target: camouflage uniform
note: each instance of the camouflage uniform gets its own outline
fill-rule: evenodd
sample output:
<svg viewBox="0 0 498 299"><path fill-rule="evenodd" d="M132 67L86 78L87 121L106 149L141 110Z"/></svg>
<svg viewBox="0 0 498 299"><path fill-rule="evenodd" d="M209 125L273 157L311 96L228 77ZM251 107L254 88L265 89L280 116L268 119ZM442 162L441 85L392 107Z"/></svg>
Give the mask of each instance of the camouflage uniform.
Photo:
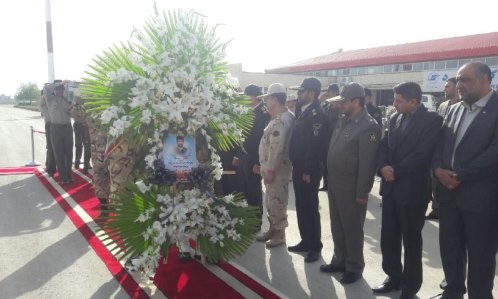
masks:
<svg viewBox="0 0 498 299"><path fill-rule="evenodd" d="M86 120L87 116L86 108L84 108L82 99L79 97L75 98L76 103L72 107L70 111L71 116L74 120L73 128L75 139L75 143L74 141L76 151L75 156L75 160L74 164L76 169L80 168L79 167L83 149L84 149L84 165L83 172L86 173L90 167L91 143L89 133L89 128Z"/></svg>
<svg viewBox="0 0 498 299"><path fill-rule="evenodd" d="M293 125L294 125L294 116L283 107L282 110L277 116L273 118L265 129L259 147L259 153L261 169L261 173L264 178L269 171L273 171L273 182L270 184L266 184L266 204L270 228L268 232L258 237L258 241L264 241L271 240L267 243L267 247L273 247L285 243L285 229L288 225L287 216L288 192L289 179L291 171L291 164L289 158L289 148Z"/></svg>
<svg viewBox="0 0 498 299"><path fill-rule="evenodd" d="M89 129L90 140L91 144L91 155L93 167L93 179L95 194L97 198L102 199L108 199L110 190L110 176L108 166L108 162L104 159L107 137L106 133L102 130L90 116L85 119Z"/></svg>
<svg viewBox="0 0 498 299"><path fill-rule="evenodd" d="M136 160L135 159L138 153L138 149L135 144L124 137L120 137L111 147L113 147L106 153L109 166L110 180L110 198L111 202L117 200L120 190L124 189L129 182L134 180L133 173Z"/></svg>

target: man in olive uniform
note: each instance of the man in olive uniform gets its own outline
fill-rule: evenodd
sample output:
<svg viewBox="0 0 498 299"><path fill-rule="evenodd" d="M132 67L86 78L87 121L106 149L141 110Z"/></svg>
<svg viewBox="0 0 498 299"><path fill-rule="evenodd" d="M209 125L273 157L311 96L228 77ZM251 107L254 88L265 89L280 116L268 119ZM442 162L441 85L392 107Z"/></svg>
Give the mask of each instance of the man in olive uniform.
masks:
<svg viewBox="0 0 498 299"><path fill-rule="evenodd" d="M46 170L48 174L52 177L56 171L56 166L54 154L51 141L50 122L50 118L48 110L47 102L42 89L41 93L40 104L40 109L41 113L44 118L45 125L46 147ZM48 83L44 84L48 86Z"/></svg>
<svg viewBox="0 0 498 299"><path fill-rule="evenodd" d="M62 184L66 185L73 181L71 175L71 171L73 151L73 130L71 124L70 108L72 108L72 104L63 96L64 92L64 85L60 79L51 84L45 85L43 90L48 108L48 112L50 119L50 127L51 139L57 170Z"/></svg>
<svg viewBox="0 0 498 299"><path fill-rule="evenodd" d="M270 120L270 116L264 102L258 97L262 95L261 88L252 84L245 87L244 94L250 97L253 108L254 122L250 132L246 138L242 148L238 150L237 156L233 158L232 165L237 167L237 173L239 184L238 191L243 193L249 205L259 207L260 209L260 219L262 215L262 178L258 172L259 168L259 156L258 151L259 145L264 129Z"/></svg>
<svg viewBox="0 0 498 299"><path fill-rule="evenodd" d="M330 141L331 135L341 113L340 112L336 102L330 102L329 99L333 98L339 95L339 86L334 83L328 85L326 92L321 95L325 98L321 101L321 105L327 117L328 124L327 127L329 130L326 135L327 139L323 144L325 146L323 150L325 156L328 150L328 146ZM327 168L326 157L324 157L323 162L323 186L318 191L328 191L328 173Z"/></svg>
<svg viewBox="0 0 498 299"><path fill-rule="evenodd" d="M303 80L300 86L293 88L298 90L298 102L296 106L296 119L291 140L290 153L290 158L293 166L292 175L296 201L296 210L301 241L297 245L288 247L289 252L308 252L304 262L313 262L319 259L321 250L323 246L321 242L321 234L320 217L318 205L318 188L322 174L323 150L324 146L323 143L326 139L327 126L326 117L318 99L321 91L321 84L318 79L311 77Z"/></svg>
<svg viewBox="0 0 498 299"><path fill-rule="evenodd" d="M331 101L340 103L340 109L344 113L335 129L330 142L327 158L329 185L329 204L332 233L334 244L334 253L331 263L320 267L320 271L328 273L344 272L340 283L347 284L352 283L360 278L365 266L363 251L364 236L363 227L367 209L368 196L373 184L375 171L377 150L381 135L381 129L373 117L369 115L365 107L365 92L361 85L353 82L343 87L342 91L339 96L332 98Z"/></svg>
<svg viewBox="0 0 498 299"><path fill-rule="evenodd" d="M268 109L271 115L272 119L265 129L259 146L260 170L266 188L265 197L269 223L270 225L269 230L256 238L258 241L267 242L265 247L270 248L285 244L285 229L288 225L287 216L288 192L289 180L291 170L291 166L289 158L289 149L292 130L294 123L294 116L288 110L285 105L287 95L285 86L280 83L274 83L269 86L268 93L262 96L266 99Z"/></svg>

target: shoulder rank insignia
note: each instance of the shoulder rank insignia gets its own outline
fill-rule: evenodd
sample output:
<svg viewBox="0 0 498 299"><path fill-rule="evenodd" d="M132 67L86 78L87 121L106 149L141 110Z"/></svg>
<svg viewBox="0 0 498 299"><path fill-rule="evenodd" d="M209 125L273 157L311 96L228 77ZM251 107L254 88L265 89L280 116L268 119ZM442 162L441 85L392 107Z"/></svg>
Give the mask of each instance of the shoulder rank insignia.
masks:
<svg viewBox="0 0 498 299"><path fill-rule="evenodd" d="M371 132L369 136L370 136L370 142L373 143L377 142L377 137L375 133L373 132Z"/></svg>

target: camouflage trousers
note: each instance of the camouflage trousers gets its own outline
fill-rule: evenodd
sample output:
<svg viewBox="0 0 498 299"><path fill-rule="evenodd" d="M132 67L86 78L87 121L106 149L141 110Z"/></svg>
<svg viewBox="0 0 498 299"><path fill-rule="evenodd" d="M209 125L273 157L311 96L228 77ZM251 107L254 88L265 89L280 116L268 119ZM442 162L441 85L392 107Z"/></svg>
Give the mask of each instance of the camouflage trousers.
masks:
<svg viewBox="0 0 498 299"><path fill-rule="evenodd" d="M135 158L138 153L137 146L127 140L124 140L114 147L107 159L109 164L110 182L110 198L111 202L115 201L118 197L121 190L123 190L130 181L134 180L133 171L134 170Z"/></svg>
<svg viewBox="0 0 498 299"><path fill-rule="evenodd" d="M110 176L108 168L108 162L104 160L104 156L106 145L107 139L105 135L94 128L90 128L89 130L91 145L91 156L93 167L93 181L95 194L97 198L109 199L110 190Z"/></svg>
<svg viewBox="0 0 498 299"><path fill-rule="evenodd" d="M287 161L273 173L273 182L270 184L266 184L265 201L269 221L271 229L284 230L288 225L287 216L288 194L289 181L291 170L290 162Z"/></svg>

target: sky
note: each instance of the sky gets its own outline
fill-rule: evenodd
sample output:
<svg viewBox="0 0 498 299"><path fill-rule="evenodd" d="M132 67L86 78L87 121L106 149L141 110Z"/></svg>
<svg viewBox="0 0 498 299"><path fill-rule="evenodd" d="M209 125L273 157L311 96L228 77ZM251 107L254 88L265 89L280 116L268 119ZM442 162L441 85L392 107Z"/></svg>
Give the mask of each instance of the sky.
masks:
<svg viewBox="0 0 498 299"><path fill-rule="evenodd" d="M220 24L218 32L223 41L229 41L226 60L230 63L242 63L244 71L259 72L314 57L334 52L340 49L344 51L449 37L498 31L498 0L483 0L475 2L420 0L416 1L370 0L346 0L342 1L328 0L287 1L273 0L218 0L51 0L51 9L54 46L55 77L59 79L78 80L82 77L95 56L116 43L129 40L134 26L140 28L153 13L154 1L160 10L181 9L194 10L206 16L207 22L213 25ZM47 57L45 0L1 0L0 5L0 94L13 96L21 83L35 82L41 88L48 79Z"/></svg>

